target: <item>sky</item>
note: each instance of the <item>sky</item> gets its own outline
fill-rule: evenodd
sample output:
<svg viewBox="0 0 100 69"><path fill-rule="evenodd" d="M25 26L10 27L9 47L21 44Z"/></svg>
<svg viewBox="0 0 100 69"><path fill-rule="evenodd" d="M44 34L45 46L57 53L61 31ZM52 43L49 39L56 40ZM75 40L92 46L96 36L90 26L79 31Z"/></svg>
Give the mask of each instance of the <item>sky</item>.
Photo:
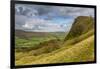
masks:
<svg viewBox="0 0 100 69"><path fill-rule="evenodd" d="M92 8L87 8L77 7L61 6L57 6L41 5L36 5L20 4L16 4L15 7L15 29L20 30L35 32L68 32L70 29L76 17L77 18L79 16L90 16L94 17L94 9Z"/></svg>

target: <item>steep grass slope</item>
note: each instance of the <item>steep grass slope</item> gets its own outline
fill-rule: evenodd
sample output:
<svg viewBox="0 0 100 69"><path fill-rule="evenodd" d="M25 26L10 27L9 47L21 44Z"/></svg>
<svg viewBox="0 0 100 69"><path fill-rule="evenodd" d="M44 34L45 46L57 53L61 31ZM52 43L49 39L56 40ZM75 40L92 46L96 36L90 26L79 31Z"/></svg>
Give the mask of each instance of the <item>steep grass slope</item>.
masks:
<svg viewBox="0 0 100 69"><path fill-rule="evenodd" d="M65 41L69 39L74 39L72 38L78 37L83 34L94 28L94 21L92 17L86 16L80 16L76 18L69 33L68 34L65 38Z"/></svg>
<svg viewBox="0 0 100 69"><path fill-rule="evenodd" d="M75 44L74 45L70 44L68 45L65 43L62 48L58 49L57 50L50 53L46 54L45 53L38 56L32 56L32 53L31 55L32 52L28 53L25 55L24 56L24 57L16 62L16 63L20 65L21 64L40 64L55 63L70 62L80 62L89 61L93 61L94 59L94 36L92 33L92 35L87 37L87 38L82 40L81 38L82 41Z"/></svg>
<svg viewBox="0 0 100 69"><path fill-rule="evenodd" d="M93 49L94 46L93 43L94 45L93 40L94 37L92 36L90 37L89 38L85 40L80 43L79 43L72 47L71 48L60 51L59 52L54 54L40 59L32 62L31 64L37 64L35 63L39 64L43 64L44 62L44 64L49 63L56 63L69 62L80 62L89 61L93 61L94 60L94 56Z"/></svg>

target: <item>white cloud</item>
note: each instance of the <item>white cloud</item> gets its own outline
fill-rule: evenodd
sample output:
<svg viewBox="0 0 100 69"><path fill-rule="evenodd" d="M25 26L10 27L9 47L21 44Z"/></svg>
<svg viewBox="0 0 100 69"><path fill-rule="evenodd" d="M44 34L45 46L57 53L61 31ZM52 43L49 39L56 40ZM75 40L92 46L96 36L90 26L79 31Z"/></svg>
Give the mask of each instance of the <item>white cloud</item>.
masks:
<svg viewBox="0 0 100 69"><path fill-rule="evenodd" d="M22 26L22 27L28 29L32 29L33 27L33 25L26 23L23 25Z"/></svg>
<svg viewBox="0 0 100 69"><path fill-rule="evenodd" d="M63 24L58 24L53 22L49 20L37 19L33 19L29 21L26 21L24 25L22 25L22 26L24 30L28 30L38 32L52 32L65 31L65 27L68 27L66 25L62 26L64 24L62 23Z"/></svg>

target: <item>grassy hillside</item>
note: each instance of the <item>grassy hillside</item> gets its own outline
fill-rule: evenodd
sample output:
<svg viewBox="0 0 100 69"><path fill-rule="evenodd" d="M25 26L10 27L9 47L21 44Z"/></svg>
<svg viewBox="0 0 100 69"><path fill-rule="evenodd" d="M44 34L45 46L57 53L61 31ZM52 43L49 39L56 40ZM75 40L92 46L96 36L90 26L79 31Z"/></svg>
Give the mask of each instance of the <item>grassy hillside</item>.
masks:
<svg viewBox="0 0 100 69"><path fill-rule="evenodd" d="M61 48L54 51L50 53L44 54L46 53L37 56L33 55L33 51L28 52L21 57L22 56L20 56L21 60L20 58L17 62L16 60L16 64L20 64L18 65L23 64L42 64L51 63L55 63L70 62L80 62L84 61L82 62L87 61L93 61L94 59L94 35L93 34L90 36L87 35L88 37L87 38L82 40L81 38L82 41L75 44L71 44L71 43L67 45L67 43L64 43L62 48L61 46ZM45 51L47 49L42 49L44 48L40 49L40 51ZM17 55L21 55L24 53L22 53L18 54L17 52ZM85 34L82 36L86 35L87 34ZM15 56L18 57L20 57L19 56ZM39 52L39 51L35 51L38 52ZM74 42L74 39L73 40Z"/></svg>
<svg viewBox="0 0 100 69"><path fill-rule="evenodd" d="M71 39L77 37L78 37L83 34L94 28L94 21L92 17L82 16L80 16L76 18L69 33L68 34L65 38L65 41L69 39Z"/></svg>
<svg viewBox="0 0 100 69"><path fill-rule="evenodd" d="M31 64L37 64L35 63L40 64L45 63L43 64L48 63L56 63L69 62L80 62L89 61L93 61L94 59L93 55L94 57L93 51L93 45L94 47L93 43L94 45L93 40L94 37L92 35L91 37L85 40L80 43L79 43L72 47L68 49L65 49L53 54L43 58L42 57L38 60L32 62Z"/></svg>
<svg viewBox="0 0 100 69"><path fill-rule="evenodd" d="M94 27L94 22L92 17L80 16L76 18L69 33L68 32L68 36L66 33L66 38L62 40L56 40L58 39L50 40L46 41L41 43L37 45L38 48L29 50L30 51L25 50L25 52L21 51L20 52L16 51L15 55L16 65L23 65L38 64L56 63L64 63L75 62L79 62L94 61L94 29L93 25ZM21 50L23 50L22 48Z"/></svg>

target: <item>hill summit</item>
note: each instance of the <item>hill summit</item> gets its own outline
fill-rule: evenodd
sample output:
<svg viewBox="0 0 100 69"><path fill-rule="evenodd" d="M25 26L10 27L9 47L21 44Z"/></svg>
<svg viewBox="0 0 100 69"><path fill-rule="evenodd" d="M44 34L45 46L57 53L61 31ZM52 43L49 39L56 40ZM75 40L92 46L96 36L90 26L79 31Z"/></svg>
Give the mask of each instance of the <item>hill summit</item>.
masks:
<svg viewBox="0 0 100 69"><path fill-rule="evenodd" d="M93 29L94 25L94 22L93 17L87 16L79 16L75 19L74 23L73 23L71 28L68 34L65 38L65 41L69 39L71 39L79 36L83 34L88 32L89 30Z"/></svg>

